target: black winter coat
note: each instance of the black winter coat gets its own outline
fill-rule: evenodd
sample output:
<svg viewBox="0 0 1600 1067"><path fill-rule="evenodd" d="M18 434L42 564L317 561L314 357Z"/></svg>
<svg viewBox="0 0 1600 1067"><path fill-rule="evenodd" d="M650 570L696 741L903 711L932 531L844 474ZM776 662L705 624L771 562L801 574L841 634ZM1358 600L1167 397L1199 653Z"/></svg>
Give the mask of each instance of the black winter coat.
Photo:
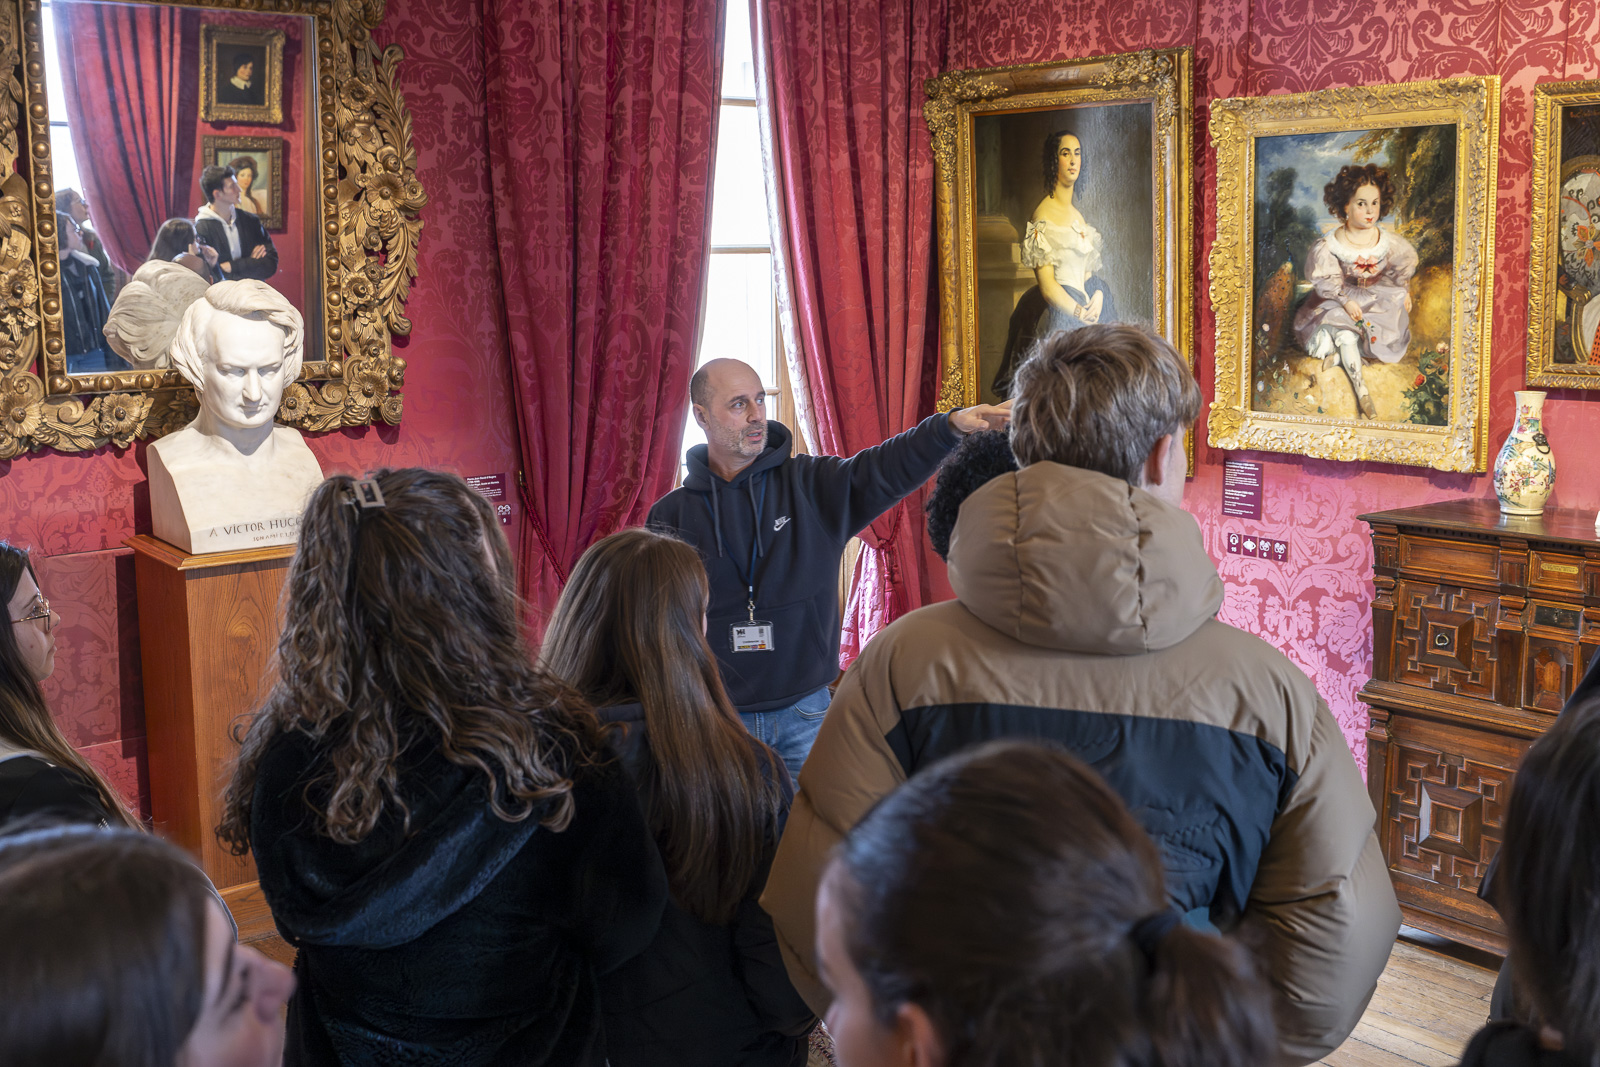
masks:
<svg viewBox="0 0 1600 1067"><path fill-rule="evenodd" d="M282 936L299 950L295 968L299 984L289 1006L285 1064L600 1067L605 1061L598 978L644 948L654 936L667 895L664 873L626 773L616 761L575 774L575 816L559 834L539 826L539 814L509 823L491 813L481 772L452 764L431 747L401 771L401 790L410 810L410 833L392 809L358 845L343 846L316 832L303 797L306 782L319 771L320 749L309 736L294 730L272 740L260 763L250 830L261 886Z"/></svg>
<svg viewBox="0 0 1600 1067"><path fill-rule="evenodd" d="M757 899L766 879L794 791L786 768L760 751L759 756L781 785L782 805L779 827L768 842L748 894L731 925L714 927L698 920L669 899L657 935L648 949L601 980L610 1067L803 1067L807 1057L807 1036L816 1018L789 981L771 921ZM641 706L631 704L599 710L601 720L621 726L616 745L636 783L646 782L654 765Z"/></svg>
<svg viewBox="0 0 1600 1067"><path fill-rule="evenodd" d="M0 760L0 824L16 819L37 815L75 823L89 823L104 827L110 824L110 817L96 789L74 770L57 766L36 755L24 754Z"/></svg>
<svg viewBox="0 0 1600 1067"><path fill-rule="evenodd" d="M850 458L790 454L792 435L782 424L767 420L768 444L761 455L729 483L710 471L704 444L689 449L684 484L652 505L647 525L674 533L697 548L707 571L710 588L707 634L730 700L742 714L782 708L834 681L839 673L838 575L848 540L927 481L960 439L943 413L923 420L919 425ZM748 618L748 587L741 573L755 579L755 618L774 624L774 650L732 653L729 627Z"/></svg>
<svg viewBox="0 0 1600 1067"><path fill-rule="evenodd" d="M62 310L64 354L69 356L100 351L108 346L103 331L111 308L97 269L67 253L60 257L60 270L62 289Z"/></svg>
<svg viewBox="0 0 1600 1067"><path fill-rule="evenodd" d="M239 232L242 255L237 261L233 259L225 228L219 220L199 215L193 220L199 238L218 252L218 272L226 264L231 265L232 270L221 275L226 280L258 279L265 280L272 278L278 271L278 253L269 235L257 216L248 210L235 208L235 224ZM251 258L251 252L258 245L265 245L266 252L262 258Z"/></svg>

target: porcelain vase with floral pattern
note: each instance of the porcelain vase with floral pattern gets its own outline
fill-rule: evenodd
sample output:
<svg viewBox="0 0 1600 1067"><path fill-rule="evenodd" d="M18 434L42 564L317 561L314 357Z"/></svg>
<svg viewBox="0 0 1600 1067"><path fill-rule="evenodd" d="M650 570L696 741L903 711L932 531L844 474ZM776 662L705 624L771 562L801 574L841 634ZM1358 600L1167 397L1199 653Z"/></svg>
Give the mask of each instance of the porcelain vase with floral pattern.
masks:
<svg viewBox="0 0 1600 1067"><path fill-rule="evenodd" d="M1542 514L1555 480L1556 461L1542 427L1542 406L1547 394L1539 391L1517 391L1515 395L1517 416L1515 426L1498 455L1494 469L1494 484L1502 512L1509 515L1534 516Z"/></svg>

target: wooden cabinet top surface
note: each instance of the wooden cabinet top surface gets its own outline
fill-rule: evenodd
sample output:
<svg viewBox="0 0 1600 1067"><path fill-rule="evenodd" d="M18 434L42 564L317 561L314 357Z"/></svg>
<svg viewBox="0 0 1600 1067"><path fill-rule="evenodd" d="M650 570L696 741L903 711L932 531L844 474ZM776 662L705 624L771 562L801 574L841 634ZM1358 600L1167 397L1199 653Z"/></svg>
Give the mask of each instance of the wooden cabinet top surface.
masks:
<svg viewBox="0 0 1600 1067"><path fill-rule="evenodd" d="M1494 534L1522 539L1590 546L1600 545L1595 523L1596 515L1588 510L1547 508L1541 516L1528 517L1504 515L1499 509L1497 501L1492 499L1460 499L1359 515L1360 519L1368 523L1412 528L1422 527L1479 534Z"/></svg>

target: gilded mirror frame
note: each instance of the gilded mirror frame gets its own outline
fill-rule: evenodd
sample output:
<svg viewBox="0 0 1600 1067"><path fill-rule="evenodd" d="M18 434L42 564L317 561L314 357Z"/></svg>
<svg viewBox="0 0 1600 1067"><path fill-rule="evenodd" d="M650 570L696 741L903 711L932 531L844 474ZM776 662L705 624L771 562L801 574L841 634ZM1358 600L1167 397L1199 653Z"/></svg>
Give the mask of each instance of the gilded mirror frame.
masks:
<svg viewBox="0 0 1600 1067"><path fill-rule="evenodd" d="M309 291L320 294L320 307L303 307L308 332L321 329L323 359L304 364L299 380L286 389L278 422L311 432L401 420L405 360L392 353L392 337L411 331L402 310L414 278L426 194L417 178L410 116L395 81L403 52L397 44L380 49L370 35L384 17L385 0L229 0L225 3L138 0L142 3L242 12L310 16L314 25L316 78L307 104L317 123L316 243L321 267ZM65 452L88 451L108 444L119 448L184 427L198 411L193 390L173 368L80 375L65 374L46 71L39 0L0 0L0 256L0 461L46 447ZM27 162L17 159L26 144Z"/></svg>
<svg viewBox="0 0 1600 1067"><path fill-rule="evenodd" d="M977 403L983 394L979 345L978 174L975 120L983 116L1074 109L1099 105L1146 103L1151 105L1152 238L1151 291L1154 330L1172 343L1192 366L1194 357L1192 215L1192 49L1182 48L1093 57L1067 61L948 72L926 81L924 111L937 170L936 198L941 304L941 383L937 406L941 412Z"/></svg>

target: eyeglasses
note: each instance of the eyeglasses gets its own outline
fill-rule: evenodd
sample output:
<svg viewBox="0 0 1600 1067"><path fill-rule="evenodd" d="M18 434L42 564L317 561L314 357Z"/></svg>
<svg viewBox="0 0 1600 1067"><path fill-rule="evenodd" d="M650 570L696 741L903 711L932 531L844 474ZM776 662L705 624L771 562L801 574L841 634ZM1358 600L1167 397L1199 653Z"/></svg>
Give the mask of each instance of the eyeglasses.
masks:
<svg viewBox="0 0 1600 1067"><path fill-rule="evenodd" d="M47 634L52 630L55 623L55 618L48 600L42 594L37 597L36 607L23 616L10 621L17 622L25 622L43 619L44 623L43 630Z"/></svg>

